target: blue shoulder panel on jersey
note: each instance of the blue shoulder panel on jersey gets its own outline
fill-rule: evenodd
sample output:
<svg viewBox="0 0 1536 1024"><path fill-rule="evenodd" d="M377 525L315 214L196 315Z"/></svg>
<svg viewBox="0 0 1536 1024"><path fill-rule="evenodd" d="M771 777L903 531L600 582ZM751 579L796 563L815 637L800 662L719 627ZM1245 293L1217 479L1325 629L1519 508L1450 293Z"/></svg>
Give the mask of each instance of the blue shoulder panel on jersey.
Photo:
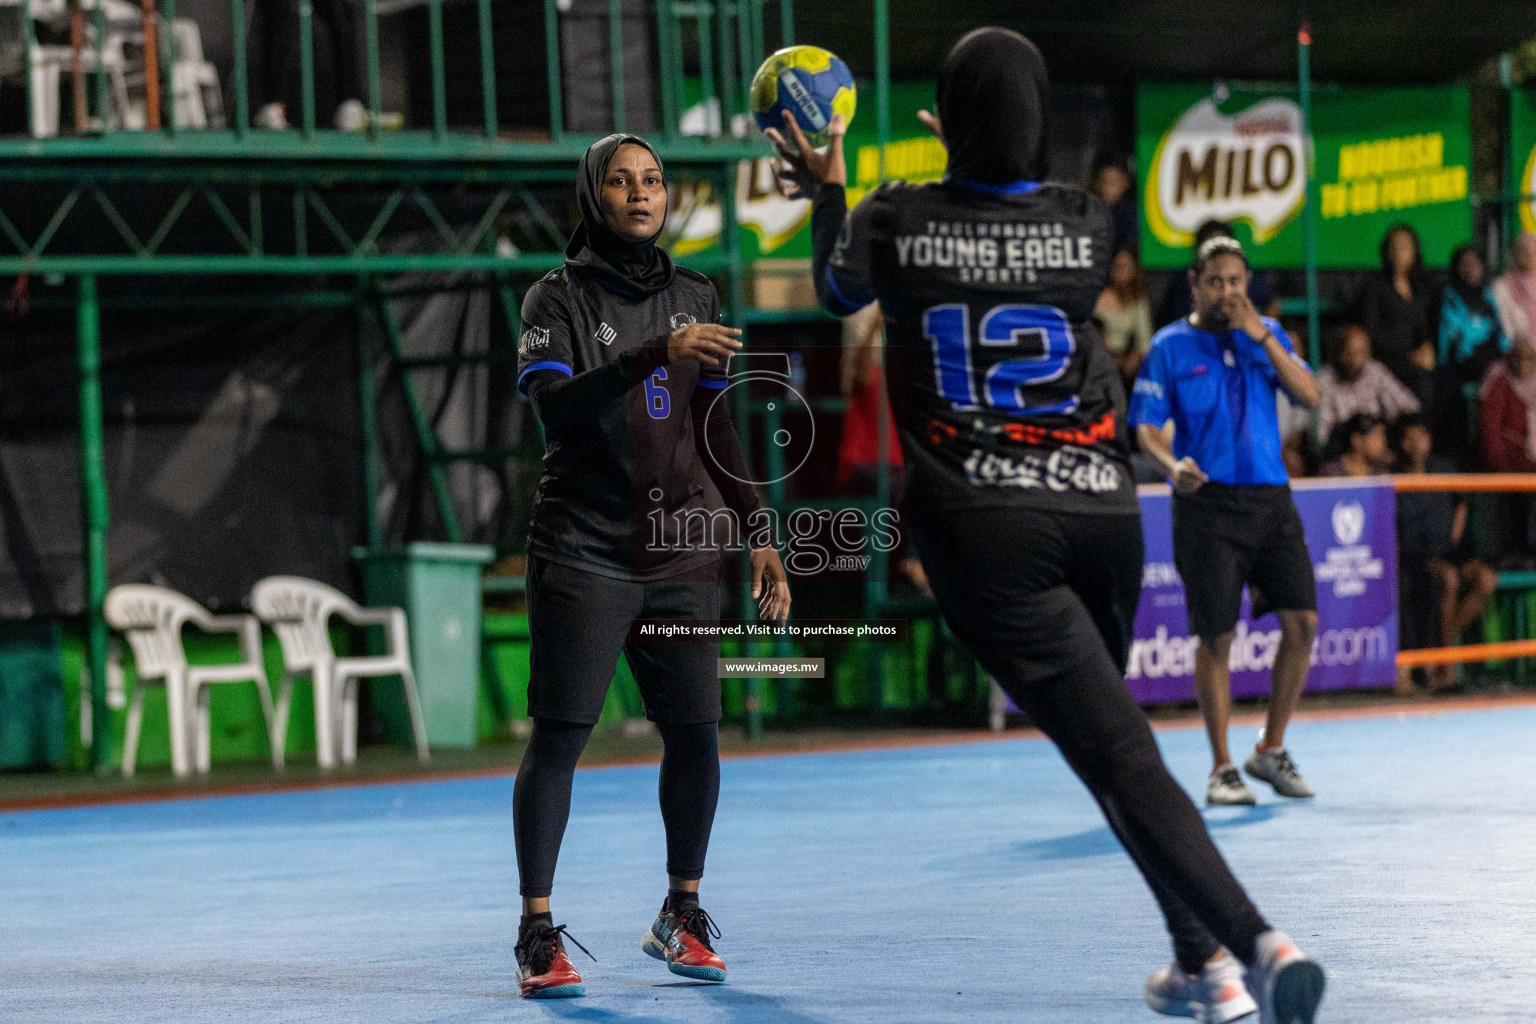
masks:
<svg viewBox="0 0 1536 1024"><path fill-rule="evenodd" d="M700 377L698 381L698 385L709 389L722 390L728 387L730 382L723 379L718 380Z"/></svg>
<svg viewBox="0 0 1536 1024"><path fill-rule="evenodd" d="M517 379L517 392L524 397L529 397L523 386L523 382L529 373L541 370L554 370L562 372L568 377L573 376L572 368L566 363L550 360L532 363L520 372Z"/></svg>
<svg viewBox="0 0 1536 1024"><path fill-rule="evenodd" d="M837 282L833 267L829 262L825 271L825 278L832 296L836 301L838 308L828 308L828 312L838 316L848 316L863 308L877 298L872 292L868 298L861 302L851 299L842 291Z"/></svg>
<svg viewBox="0 0 1536 1024"><path fill-rule="evenodd" d="M1041 183L1032 181L1022 180L1001 184L983 183L955 175L949 175L944 180L949 183L956 184L966 188L994 195L1017 195L1031 193L1041 188Z"/></svg>

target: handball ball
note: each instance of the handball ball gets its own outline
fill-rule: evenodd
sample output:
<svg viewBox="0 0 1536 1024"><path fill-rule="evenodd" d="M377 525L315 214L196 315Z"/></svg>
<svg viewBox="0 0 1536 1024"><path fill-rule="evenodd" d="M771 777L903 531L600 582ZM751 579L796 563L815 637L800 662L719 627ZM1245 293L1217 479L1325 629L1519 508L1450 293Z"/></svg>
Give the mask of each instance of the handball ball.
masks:
<svg viewBox="0 0 1536 1024"><path fill-rule="evenodd" d="M819 148L829 143L829 126L834 114L841 114L850 123L855 112L856 96L853 78L846 64L827 50L815 46L799 45L778 50L766 59L753 78L750 95L752 112L759 128L784 130L783 113L788 109L813 146Z"/></svg>

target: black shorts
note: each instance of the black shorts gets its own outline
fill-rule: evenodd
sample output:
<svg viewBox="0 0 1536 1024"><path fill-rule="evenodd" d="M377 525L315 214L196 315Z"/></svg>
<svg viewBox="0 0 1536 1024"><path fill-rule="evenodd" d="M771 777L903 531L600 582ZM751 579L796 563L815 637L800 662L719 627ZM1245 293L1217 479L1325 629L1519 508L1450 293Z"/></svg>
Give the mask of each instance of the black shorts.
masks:
<svg viewBox="0 0 1536 1024"><path fill-rule="evenodd" d="M531 657L528 705L530 717L593 725L598 722L621 650L627 658L651 720L671 724L703 724L721 719L721 695L717 664L719 642L629 642L630 623L638 619L719 619L722 597L719 563L711 563L676 577L643 583L619 580L529 556L527 586Z"/></svg>
<svg viewBox="0 0 1536 1024"><path fill-rule="evenodd" d="M1172 520L1174 562L1184 584L1190 633L1208 644L1233 631L1239 617L1243 586L1249 586L1254 617L1280 610L1317 610L1313 565L1298 512L1288 486L1231 486L1207 483L1192 495L1173 495Z"/></svg>
<svg viewBox="0 0 1536 1024"><path fill-rule="evenodd" d="M913 519L913 537L945 622L976 659L1017 700L1020 691L1052 678L1080 675L1096 678L1125 671L1142 578L1143 540L1139 514L1076 514L1027 509L979 509Z"/></svg>

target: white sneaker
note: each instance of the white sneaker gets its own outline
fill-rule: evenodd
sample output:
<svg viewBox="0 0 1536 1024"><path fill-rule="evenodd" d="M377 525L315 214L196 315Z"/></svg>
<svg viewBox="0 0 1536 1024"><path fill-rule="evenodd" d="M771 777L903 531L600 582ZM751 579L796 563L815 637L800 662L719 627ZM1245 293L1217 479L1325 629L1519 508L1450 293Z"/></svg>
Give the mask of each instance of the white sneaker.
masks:
<svg viewBox="0 0 1536 1024"><path fill-rule="evenodd" d="M1196 1018L1202 1024L1226 1024L1256 1012L1258 1007L1244 986L1242 965L1229 953L1224 950L1219 958L1206 964L1199 975L1190 975L1175 963L1152 974L1146 986L1146 1002L1151 1009L1164 1015Z"/></svg>
<svg viewBox="0 0 1536 1024"><path fill-rule="evenodd" d="M1316 794L1304 779L1284 748L1265 750L1255 749L1243 767L1250 776L1270 784L1279 795L1294 798L1312 798Z"/></svg>
<svg viewBox="0 0 1536 1024"><path fill-rule="evenodd" d="M1247 987L1260 1007L1260 1024L1313 1024L1325 987L1325 976L1322 968L1305 956L1284 933L1272 930L1260 935L1256 943L1256 959L1246 976Z"/></svg>
<svg viewBox="0 0 1536 1024"><path fill-rule="evenodd" d="M254 119L255 127L260 129L277 130L287 130L289 125L286 119L284 104L277 102L263 104L258 110Z"/></svg>
<svg viewBox="0 0 1536 1024"><path fill-rule="evenodd" d="M1232 805L1255 805L1256 798L1243 781L1235 766L1228 764L1213 771L1208 780L1207 797L1206 804L1215 806Z"/></svg>

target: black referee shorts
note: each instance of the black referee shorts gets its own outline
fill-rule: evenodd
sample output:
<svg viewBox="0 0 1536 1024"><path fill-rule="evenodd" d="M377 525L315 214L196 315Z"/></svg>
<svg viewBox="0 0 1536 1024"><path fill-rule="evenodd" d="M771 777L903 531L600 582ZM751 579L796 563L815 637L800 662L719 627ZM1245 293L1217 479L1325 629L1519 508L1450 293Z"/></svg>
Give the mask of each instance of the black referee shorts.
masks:
<svg viewBox="0 0 1536 1024"><path fill-rule="evenodd" d="M645 582L619 580L529 556L527 590L531 654L528 706L530 717L593 725L598 722L621 650L628 661L644 701L647 718L657 722L682 725L715 722L721 718L721 694L717 670L718 642L681 642L629 643L630 624L636 619L719 619L722 599L719 564L712 563L674 578Z"/></svg>
<svg viewBox="0 0 1536 1024"><path fill-rule="evenodd" d="M1192 495L1174 494L1172 505L1174 563L1184 583L1190 632L1209 645L1236 628L1244 585L1249 586L1254 617L1281 610L1316 610L1317 604L1313 567L1300 518L1288 486L1236 486L1207 483Z"/></svg>

